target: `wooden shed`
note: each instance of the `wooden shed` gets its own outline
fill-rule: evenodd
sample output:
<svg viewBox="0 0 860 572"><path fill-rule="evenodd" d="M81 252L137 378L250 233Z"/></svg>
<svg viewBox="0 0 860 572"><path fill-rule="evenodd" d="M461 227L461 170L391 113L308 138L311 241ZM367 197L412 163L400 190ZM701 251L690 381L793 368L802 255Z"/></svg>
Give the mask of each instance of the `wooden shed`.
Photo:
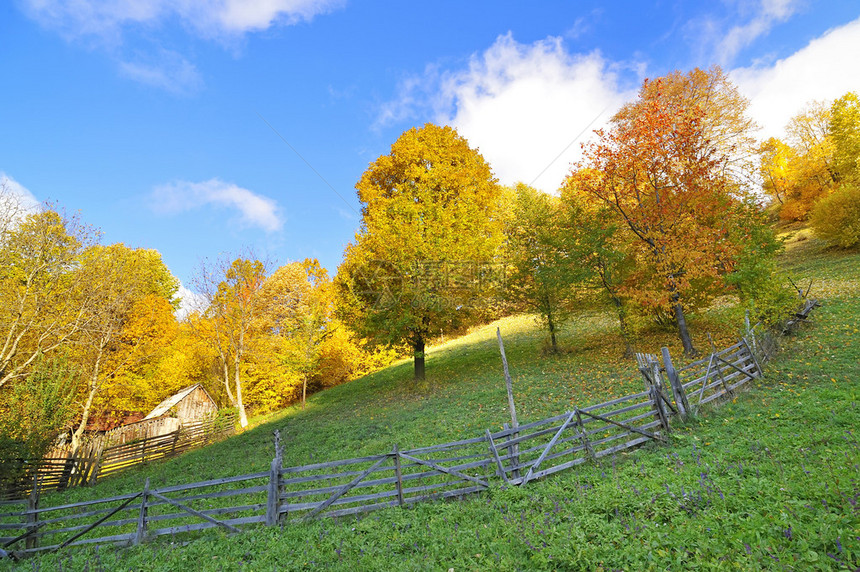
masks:
<svg viewBox="0 0 860 572"><path fill-rule="evenodd" d="M143 420L147 420L167 416L178 419L180 424L184 422L200 419L215 414L218 409L217 404L208 392L199 383L185 388L158 404Z"/></svg>

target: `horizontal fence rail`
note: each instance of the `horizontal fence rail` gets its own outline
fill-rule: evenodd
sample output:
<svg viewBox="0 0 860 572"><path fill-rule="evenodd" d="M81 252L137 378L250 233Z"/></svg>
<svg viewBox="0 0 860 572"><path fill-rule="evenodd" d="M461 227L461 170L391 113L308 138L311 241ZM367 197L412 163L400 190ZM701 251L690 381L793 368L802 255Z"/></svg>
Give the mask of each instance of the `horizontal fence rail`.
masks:
<svg viewBox="0 0 860 572"><path fill-rule="evenodd" d="M167 434L140 438L112 446L110 432L90 442L63 458L23 459L0 459L0 499L22 498L29 494L37 480L40 492L61 491L71 487L96 483L100 479L145 462L171 457L221 440L234 433L237 415L234 411L227 415L209 418L185 424L178 429Z"/></svg>
<svg viewBox="0 0 860 572"><path fill-rule="evenodd" d="M282 466L278 431L275 435L277 452L268 471L150 490L148 478L142 491L108 498L44 508L38 508L40 486L32 487L29 500L0 501L0 547L18 557L82 544L136 544L156 537L217 528L233 533L248 525L264 524L269 526L321 517L339 517L430 500L465 496L485 490L494 482L515 487L651 441L665 441L670 430L670 417L693 414L705 404L734 394L741 386L762 375L760 362L744 338L736 344L675 370L667 349L663 349L662 364L654 355L637 354L637 361L646 386L644 391L499 431L486 430L482 436L433 446L401 450L395 445L390 453L289 467ZM164 456L165 447L185 447L181 438L168 434L135 449L132 442L102 451L100 470L108 471L125 463Z"/></svg>
<svg viewBox="0 0 860 572"><path fill-rule="evenodd" d="M133 544L157 537L215 528L234 532L247 525L353 515L388 507L405 506L424 501L460 497L486 490L494 480L502 479L506 484L521 485L594 459L661 437L666 428L655 411L656 391L646 391L512 428L485 434L475 438L401 451L396 445L390 453L283 468L277 455L270 471L149 490L148 481L141 492L52 507L9 510L0 513L0 533L4 550L13 547L18 556L95 543ZM26 506L28 501L15 501L3 507Z"/></svg>

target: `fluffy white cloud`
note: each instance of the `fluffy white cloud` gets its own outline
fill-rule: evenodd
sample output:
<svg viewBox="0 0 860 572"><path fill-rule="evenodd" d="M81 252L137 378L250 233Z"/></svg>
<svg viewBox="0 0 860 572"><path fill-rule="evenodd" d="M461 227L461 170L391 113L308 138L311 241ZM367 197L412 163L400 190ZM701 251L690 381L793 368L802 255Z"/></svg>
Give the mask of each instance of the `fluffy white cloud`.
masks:
<svg viewBox="0 0 860 572"><path fill-rule="evenodd" d="M7 199L15 205L16 210L23 212L33 211L38 208L40 203L30 191L14 179L1 170L0 172L0 199L3 205L11 208L11 205L6 205Z"/></svg>
<svg viewBox="0 0 860 572"><path fill-rule="evenodd" d="M180 307L175 313L177 319L182 320L194 311L203 312L206 308L206 298L202 295L186 288L181 283L177 294L180 299Z"/></svg>
<svg viewBox="0 0 860 572"><path fill-rule="evenodd" d="M725 32L715 25L710 28L718 34L715 38L716 42L716 56L718 61L724 64L731 62L742 49L750 45L758 38L767 34L774 25L788 20L798 8L800 3L798 0L762 0L752 9L752 16L747 22L735 25Z"/></svg>
<svg viewBox="0 0 860 572"><path fill-rule="evenodd" d="M553 37L527 45L518 43L509 34L499 37L489 49L472 57L466 70L443 73L431 65L421 77L410 78L402 83L398 99L383 108L379 122L390 123L429 110L437 122L453 125L474 146L478 147L504 185L522 181L551 192L557 190L569 170L570 163L580 157L580 143L588 138L593 129L603 126L620 105L635 93L619 88L618 73L622 67L608 63L597 51L587 54L570 54L565 51L561 39Z"/></svg>
<svg viewBox="0 0 860 572"><path fill-rule="evenodd" d="M328 12L342 5L343 0L74 0L25 0L25 5L30 15L46 26L56 29L68 37L89 36L99 36L105 38L119 38L123 27L134 24L154 24L172 17L177 17L185 24L206 36L234 35L256 30L263 30L277 24L292 24L310 20L316 15Z"/></svg>
<svg viewBox="0 0 860 572"><path fill-rule="evenodd" d="M194 65L176 52L164 50L159 50L156 57L150 57L145 60L129 61L120 62L120 73L125 76L135 81L177 94L187 94L195 92L203 86L202 78Z"/></svg>
<svg viewBox="0 0 860 572"><path fill-rule="evenodd" d="M283 219L276 201L231 183L224 182L216 178L202 182L175 181L155 188L150 197L150 203L154 211L163 214L176 214L210 205L235 209L240 215L238 221L241 226L256 226L268 232L275 232L283 227Z"/></svg>
<svg viewBox="0 0 860 572"><path fill-rule="evenodd" d="M831 30L793 54L770 65L739 68L731 71L730 75L743 94L751 99L750 113L762 126L761 137L782 136L784 128L789 119L803 109L807 103L813 100L832 100L848 91L860 91L860 59L855 56L860 53L860 18L850 23Z"/></svg>

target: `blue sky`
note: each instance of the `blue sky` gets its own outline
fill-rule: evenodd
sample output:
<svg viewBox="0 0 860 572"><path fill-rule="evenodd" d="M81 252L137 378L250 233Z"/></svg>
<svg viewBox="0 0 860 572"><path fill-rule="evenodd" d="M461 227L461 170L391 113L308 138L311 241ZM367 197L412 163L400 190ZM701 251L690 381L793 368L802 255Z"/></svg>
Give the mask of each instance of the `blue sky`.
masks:
<svg viewBox="0 0 860 572"><path fill-rule="evenodd" d="M201 259L250 249L278 264L316 256L333 274L360 221L354 186L370 162L386 152L402 131L429 121L451 124L484 154L503 184L525 181L550 192L558 187L586 135L633 95L642 79L697 66L723 65L751 102L750 114L763 126L760 136L780 135L787 120L810 100L828 100L860 87L860 6L854 1L781 0L704 2L560 1L441 1L429 3L334 0L16 0L0 4L0 176L11 187L40 201L52 200L102 230L103 242L158 249L171 270L187 285Z"/></svg>

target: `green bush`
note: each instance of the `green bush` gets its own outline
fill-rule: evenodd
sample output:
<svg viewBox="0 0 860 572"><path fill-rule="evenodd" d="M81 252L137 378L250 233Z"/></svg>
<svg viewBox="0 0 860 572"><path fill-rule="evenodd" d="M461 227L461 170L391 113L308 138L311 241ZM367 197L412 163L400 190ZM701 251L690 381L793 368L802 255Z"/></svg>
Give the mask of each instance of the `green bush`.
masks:
<svg viewBox="0 0 860 572"><path fill-rule="evenodd" d="M41 457L50 447L60 432L67 428L76 411L74 400L77 392L77 372L64 355L51 358L40 356L32 372L26 377L13 383L9 391L0 398L0 410L3 414L0 420L0 456L31 457Z"/></svg>
<svg viewBox="0 0 860 572"><path fill-rule="evenodd" d="M849 248L860 244L860 185L843 185L831 194L818 202L814 207L811 218L811 223L818 236L830 243L845 248Z"/></svg>

